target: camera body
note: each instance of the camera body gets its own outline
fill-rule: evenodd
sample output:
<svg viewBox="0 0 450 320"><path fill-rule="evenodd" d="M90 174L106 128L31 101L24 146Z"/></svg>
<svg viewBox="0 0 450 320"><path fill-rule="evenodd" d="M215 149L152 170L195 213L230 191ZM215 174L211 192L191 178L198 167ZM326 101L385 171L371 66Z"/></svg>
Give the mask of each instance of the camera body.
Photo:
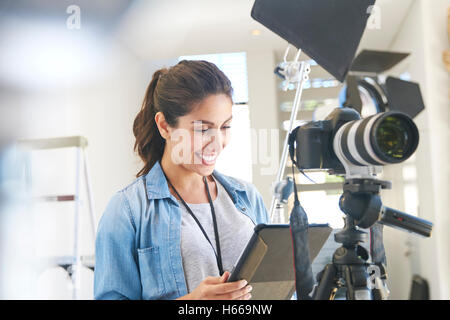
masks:
<svg viewBox="0 0 450 320"><path fill-rule="evenodd" d="M356 120L361 118L359 114L355 109L349 108L337 108L329 114L325 120L319 121L312 121L295 129L292 139L295 139L297 144L296 149L296 153L297 165L299 169L322 169L327 170L332 174L345 174L345 168L337 156L333 148L333 140L337 132L345 123Z"/></svg>

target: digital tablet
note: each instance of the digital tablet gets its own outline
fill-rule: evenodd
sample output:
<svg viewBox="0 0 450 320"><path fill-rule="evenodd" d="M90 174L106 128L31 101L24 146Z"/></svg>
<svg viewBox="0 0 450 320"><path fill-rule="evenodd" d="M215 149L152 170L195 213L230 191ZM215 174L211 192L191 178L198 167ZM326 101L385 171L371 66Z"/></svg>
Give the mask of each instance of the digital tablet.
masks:
<svg viewBox="0 0 450 320"><path fill-rule="evenodd" d="M295 290L295 277L292 242L289 224L260 224L255 226L254 233L247 245L241 254L231 272L228 282L244 279L252 286L252 300L290 300ZM322 224L320 225L310 225L308 231L308 237L311 262L312 263L333 230L328 224Z"/></svg>

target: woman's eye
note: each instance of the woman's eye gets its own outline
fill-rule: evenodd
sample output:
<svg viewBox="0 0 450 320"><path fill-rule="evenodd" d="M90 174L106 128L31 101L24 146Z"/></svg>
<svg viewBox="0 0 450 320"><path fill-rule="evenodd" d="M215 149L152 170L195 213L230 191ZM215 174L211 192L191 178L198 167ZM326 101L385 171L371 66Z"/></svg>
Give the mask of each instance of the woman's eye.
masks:
<svg viewBox="0 0 450 320"><path fill-rule="evenodd" d="M208 128L204 129L194 130L196 132L206 133L209 129L210 128ZM231 128L231 126L225 126L220 129L226 130Z"/></svg>

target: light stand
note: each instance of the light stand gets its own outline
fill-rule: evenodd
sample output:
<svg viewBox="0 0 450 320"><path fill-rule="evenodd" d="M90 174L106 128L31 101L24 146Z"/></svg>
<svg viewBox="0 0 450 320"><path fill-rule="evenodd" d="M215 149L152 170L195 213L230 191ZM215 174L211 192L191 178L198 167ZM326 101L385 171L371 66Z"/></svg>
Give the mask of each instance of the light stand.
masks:
<svg viewBox="0 0 450 320"><path fill-rule="evenodd" d="M296 94L294 100L289 123L289 127L285 137L282 154L279 167L277 172L276 179L272 186L273 191L273 195L270 208L270 218L272 222L276 218L277 222L282 223L284 222L284 209L283 204L287 201L279 196L284 193L276 191L283 188L284 185L289 186L289 181L283 182L284 171L286 166L289 150L289 143L288 145L289 136L293 128L299 110L304 83L309 79L310 65L304 61L298 62L299 58L302 51L299 49L293 61L287 61L287 57L289 52L289 46L285 52L283 63L275 69L275 73L284 79L283 90L286 91L290 84L297 84Z"/></svg>

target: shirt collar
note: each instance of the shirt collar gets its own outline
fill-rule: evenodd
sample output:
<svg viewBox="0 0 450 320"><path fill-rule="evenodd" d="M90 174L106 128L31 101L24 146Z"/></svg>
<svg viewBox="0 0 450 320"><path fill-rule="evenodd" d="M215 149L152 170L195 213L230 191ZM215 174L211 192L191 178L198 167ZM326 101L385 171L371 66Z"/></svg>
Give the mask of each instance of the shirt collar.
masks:
<svg viewBox="0 0 450 320"><path fill-rule="evenodd" d="M169 197L171 196L168 186L168 184L161 167L159 161L157 161L146 175L145 178L147 195L148 199L157 199Z"/></svg>
<svg viewBox="0 0 450 320"><path fill-rule="evenodd" d="M145 179L147 195L148 199L154 199L169 198L172 196L169 189L167 181L160 164L160 161L156 161L150 171L146 174ZM229 194L233 201L233 203L237 201L236 191L245 191L245 186L240 182L235 179L231 179L215 170L214 170L212 174L222 185Z"/></svg>

